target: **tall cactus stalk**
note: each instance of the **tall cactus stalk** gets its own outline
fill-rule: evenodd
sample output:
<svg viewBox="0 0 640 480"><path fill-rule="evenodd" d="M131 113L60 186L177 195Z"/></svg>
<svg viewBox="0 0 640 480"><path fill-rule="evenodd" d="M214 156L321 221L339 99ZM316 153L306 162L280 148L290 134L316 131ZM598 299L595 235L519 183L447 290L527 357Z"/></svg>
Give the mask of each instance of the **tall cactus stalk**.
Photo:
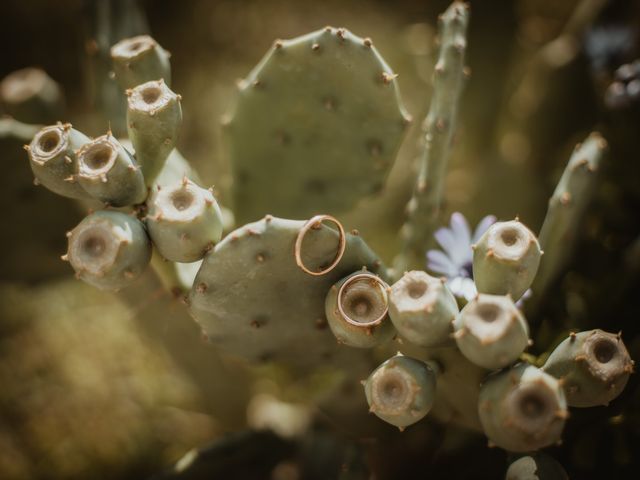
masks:
<svg viewBox="0 0 640 480"><path fill-rule="evenodd" d="M418 178L413 195L407 207L408 217L401 231L403 251L396 261L396 268L401 271L414 267L421 267L427 247L431 243L442 201L444 181L453 138L459 101L468 70L465 66L466 32L469 19L469 5L456 1L442 14L439 20L440 53L434 71L434 91L429 111L424 126L425 139L420 161Z"/></svg>
<svg viewBox="0 0 640 480"><path fill-rule="evenodd" d="M577 145L571 157L549 202L549 207L539 237L539 242L545 254L542 258L539 269L532 288L537 298L541 298L545 291L566 266L574 249L575 243L583 216L594 195L597 179L596 173L605 154L607 143L599 133L594 132L582 143Z"/></svg>

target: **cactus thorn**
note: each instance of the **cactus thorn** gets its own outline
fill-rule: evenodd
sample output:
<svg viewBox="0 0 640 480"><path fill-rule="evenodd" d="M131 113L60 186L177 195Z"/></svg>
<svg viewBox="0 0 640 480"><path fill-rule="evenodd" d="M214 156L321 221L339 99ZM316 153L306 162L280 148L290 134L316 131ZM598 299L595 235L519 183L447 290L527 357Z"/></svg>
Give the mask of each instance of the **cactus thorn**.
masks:
<svg viewBox="0 0 640 480"><path fill-rule="evenodd" d="M363 44L367 47L371 47L373 44L372 40L368 37L367 37L363 39Z"/></svg>
<svg viewBox="0 0 640 480"><path fill-rule="evenodd" d="M359 231L356 229L352 229L351 232L351 234L355 236L359 236Z"/></svg>
<svg viewBox="0 0 640 480"><path fill-rule="evenodd" d="M571 199L571 194L568 192L563 192L561 196L560 197L560 202L562 205L566 205L570 203Z"/></svg>
<svg viewBox="0 0 640 480"><path fill-rule="evenodd" d="M69 177L64 178L64 181L70 183L75 183L76 181L76 177L73 175L67 176Z"/></svg>
<svg viewBox="0 0 640 480"><path fill-rule="evenodd" d="M64 158L65 163L70 164L74 163L73 162L73 160L67 155L65 155Z"/></svg>
<svg viewBox="0 0 640 480"><path fill-rule="evenodd" d="M385 85L387 85L391 83L394 79L398 77L398 74L390 74L386 72L382 72L382 80Z"/></svg>
<svg viewBox="0 0 640 480"><path fill-rule="evenodd" d="M320 49L320 45L317 43L313 43L311 47L312 50L314 51L318 51Z"/></svg>
<svg viewBox="0 0 640 480"><path fill-rule="evenodd" d="M404 432L405 429L406 428L402 426L398 426L398 428L400 432Z"/></svg>
<svg viewBox="0 0 640 480"><path fill-rule="evenodd" d="M60 257L62 261L68 262L69 260L68 254L62 254L64 255L60 255L62 256Z"/></svg>
<svg viewBox="0 0 640 480"><path fill-rule="evenodd" d="M344 40L345 36L345 32L346 33L344 28L339 28L336 33L340 40Z"/></svg>
<svg viewBox="0 0 640 480"><path fill-rule="evenodd" d="M274 47L279 50L280 49L282 49L283 45L283 44L282 40L279 39L274 42Z"/></svg>
<svg viewBox="0 0 640 480"><path fill-rule="evenodd" d="M490 258L494 256L494 252L493 249L488 249L486 255L487 258Z"/></svg>

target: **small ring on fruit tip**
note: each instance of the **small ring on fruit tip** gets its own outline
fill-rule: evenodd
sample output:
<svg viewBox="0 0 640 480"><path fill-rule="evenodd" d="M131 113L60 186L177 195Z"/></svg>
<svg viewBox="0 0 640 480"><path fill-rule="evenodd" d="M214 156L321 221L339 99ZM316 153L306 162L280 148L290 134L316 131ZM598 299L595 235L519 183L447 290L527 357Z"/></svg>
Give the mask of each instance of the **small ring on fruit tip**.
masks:
<svg viewBox="0 0 640 480"><path fill-rule="evenodd" d="M323 214L317 215L308 220L300 230L297 236L294 249L294 254L297 265L306 273L315 276L321 276L326 274L335 268L342 258L346 248L346 237L344 229L341 223L333 216ZM301 254L303 240L309 230L318 228L323 221L328 221L333 223L338 227L339 233L339 243L337 253L332 263L323 270L316 272L309 270L303 263Z"/></svg>
<svg viewBox="0 0 640 480"><path fill-rule="evenodd" d="M349 323L355 326L362 327L372 327L381 323L388 314L388 303L387 290L390 286L376 275L371 273L365 272L367 273L360 273L347 279L339 289L337 298L338 310L339 313L342 318ZM361 279L367 279L378 284L384 294L386 302L385 308L379 316L373 320L365 323L356 321L349 317L343 309L342 304L342 298L344 290L352 283Z"/></svg>

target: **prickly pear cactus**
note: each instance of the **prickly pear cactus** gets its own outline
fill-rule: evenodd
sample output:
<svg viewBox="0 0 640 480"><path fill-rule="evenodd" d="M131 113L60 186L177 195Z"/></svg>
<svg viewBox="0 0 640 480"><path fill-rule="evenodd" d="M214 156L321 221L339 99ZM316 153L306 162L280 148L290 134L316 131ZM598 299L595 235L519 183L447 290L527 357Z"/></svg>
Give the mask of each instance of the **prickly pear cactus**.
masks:
<svg viewBox="0 0 640 480"><path fill-rule="evenodd" d="M400 101L395 75L374 47L371 40L359 38L345 29L327 28L290 40L278 40L258 65L239 85L239 93L236 105L224 124L234 178L234 206L237 217L242 221L253 220L267 214L296 218L305 218L321 211L336 213L348 209L362 198L378 192L382 187L410 120Z"/></svg>

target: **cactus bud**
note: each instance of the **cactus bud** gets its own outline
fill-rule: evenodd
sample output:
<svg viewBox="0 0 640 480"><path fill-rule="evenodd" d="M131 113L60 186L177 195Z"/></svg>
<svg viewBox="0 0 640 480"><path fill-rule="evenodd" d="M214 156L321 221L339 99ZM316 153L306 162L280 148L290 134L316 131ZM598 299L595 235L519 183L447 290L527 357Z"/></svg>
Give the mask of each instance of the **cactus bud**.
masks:
<svg viewBox="0 0 640 480"><path fill-rule="evenodd" d="M129 153L112 135L106 134L84 145L78 153L78 180L81 186L91 195L101 201L119 207L143 202L147 194L142 173Z"/></svg>
<svg viewBox="0 0 640 480"><path fill-rule="evenodd" d="M428 364L416 359L399 354L381 364L367 379L364 383L365 392L370 411L383 420L402 429L420 420L428 414L434 403L436 387L436 373Z"/></svg>
<svg viewBox="0 0 640 480"><path fill-rule="evenodd" d="M53 122L60 117L64 109L64 98L60 87L46 72L38 68L25 68L13 72L6 76L0 83L0 102L7 113L18 120L28 123L39 122Z"/></svg>
<svg viewBox="0 0 640 480"><path fill-rule="evenodd" d="M552 457L541 452L538 452L534 454L521 457L513 462L509 467L506 473L505 480L568 480L569 478L566 472L560 464Z"/></svg>
<svg viewBox="0 0 640 480"><path fill-rule="evenodd" d="M163 79L167 84L171 84L170 54L160 46L151 36L143 35L122 40L114 45L111 49L111 55L113 62L113 67L118 83L123 90L128 89L149 81Z"/></svg>
<svg viewBox="0 0 640 480"><path fill-rule="evenodd" d="M391 320L398 331L402 336L411 342L424 347L438 346L451 341L452 322L458 313L457 301L444 282L421 271L412 271L407 273L392 286L389 296L389 313Z"/></svg>
<svg viewBox="0 0 640 480"><path fill-rule="evenodd" d="M568 414L564 394L558 380L532 365L520 364L509 369L489 376L480 389L478 409L481 423L485 433L491 442L506 450L516 452L528 452L548 446L559 441Z"/></svg>
<svg viewBox="0 0 640 480"><path fill-rule="evenodd" d="M626 385L630 374L633 370L633 364L626 348L619 336L597 329L572 334L556 347L547 360L543 368L546 373L563 380L563 385L569 406L577 407L589 407L601 405L606 405L620 394Z"/></svg>
<svg viewBox="0 0 640 480"><path fill-rule="evenodd" d="M90 284L104 290L117 290L130 284L144 271L151 258L151 245L143 224L135 218L123 213L111 211L98 211L88 216L73 229L68 239L69 244L67 258L76 272L77 277Z"/></svg>
<svg viewBox="0 0 640 480"><path fill-rule="evenodd" d="M519 299L530 286L534 279L540 262L541 253L539 244L534 234L521 222L515 220L506 222L498 222L492 225L482 236L474 248L473 269L474 280L479 292L500 295L510 294L514 300Z"/></svg>
<svg viewBox="0 0 640 480"><path fill-rule="evenodd" d="M38 182L53 192L66 197L81 199L90 198L89 194L75 181L69 181L65 179L74 179L77 172L77 161L75 151L90 141L88 137L73 128L68 124L59 124L42 128L34 137L28 148L30 164L35 177Z"/></svg>
<svg viewBox="0 0 640 480"><path fill-rule="evenodd" d="M510 297L480 294L465 306L454 321L454 334L458 347L465 356L474 363L488 369L495 369L504 367L516 361L529 343L527 322Z"/></svg>
<svg viewBox="0 0 640 480"><path fill-rule="evenodd" d="M396 333L388 316L388 303L387 284L375 275L367 272L359 271L348 276L339 281L330 288L325 301L325 311L329 326L339 342L353 347L370 348L390 340Z"/></svg>
<svg viewBox="0 0 640 480"><path fill-rule="evenodd" d="M152 185L165 163L170 152L174 149L182 119L182 113L180 103L180 97L170 90L166 84L161 81L151 81L138 86L131 90L128 99L127 123L129 136L136 154L136 158L141 167L147 187Z"/></svg>
<svg viewBox="0 0 640 480"><path fill-rule="evenodd" d="M169 260L177 262L193 262L202 258L206 252L221 239L223 228L222 213L212 193L207 190L186 179L164 187L154 192L148 202L149 212L147 218L147 225L151 239L162 256Z"/></svg>

